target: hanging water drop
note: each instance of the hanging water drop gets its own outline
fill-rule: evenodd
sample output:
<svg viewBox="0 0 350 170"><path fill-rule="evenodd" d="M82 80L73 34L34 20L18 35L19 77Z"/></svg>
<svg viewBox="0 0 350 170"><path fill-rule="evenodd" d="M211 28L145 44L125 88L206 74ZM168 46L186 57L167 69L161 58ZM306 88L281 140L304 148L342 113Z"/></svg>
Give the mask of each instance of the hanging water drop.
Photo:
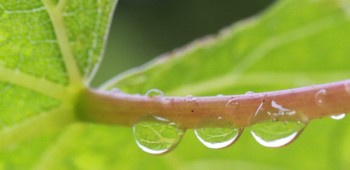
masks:
<svg viewBox="0 0 350 170"><path fill-rule="evenodd" d="M238 102L236 98L234 98L230 99L226 104L226 107L229 108L237 108L239 106Z"/></svg>
<svg viewBox="0 0 350 170"><path fill-rule="evenodd" d="M148 153L153 154L162 154L170 151L181 141L184 131L175 123L163 118L155 116L151 116L153 117L148 117L135 124L133 127L133 132L136 143L142 150Z"/></svg>
<svg viewBox="0 0 350 170"><path fill-rule="evenodd" d="M315 100L318 105L321 105L325 103L325 99L327 94L327 91L324 89L320 90L315 94Z"/></svg>
<svg viewBox="0 0 350 170"><path fill-rule="evenodd" d="M302 132L306 125L305 123L298 121L283 122L281 121L272 121L274 120L256 124L251 127L251 133L254 138L257 142L263 146L268 147L281 147L286 145L290 143L296 139L300 134Z"/></svg>
<svg viewBox="0 0 350 170"><path fill-rule="evenodd" d="M164 93L161 91L157 89L151 89L147 91L145 95L149 97L159 97L164 96Z"/></svg>
<svg viewBox="0 0 350 170"><path fill-rule="evenodd" d="M330 117L335 120L340 120L344 118L345 118L346 114L344 112L343 114L333 115Z"/></svg>
<svg viewBox="0 0 350 170"><path fill-rule="evenodd" d="M298 120L304 120L302 115L291 109L285 107L273 100L271 102L263 101L259 106L257 110L253 119L253 124L251 127L251 133L255 140L260 144L267 147L281 147L286 145L290 143L296 139L303 130L307 124L302 121ZM264 107L270 104L270 106ZM265 118L269 118L268 120ZM268 121L261 121L266 120Z"/></svg>
<svg viewBox="0 0 350 170"><path fill-rule="evenodd" d="M224 148L234 143L239 137L242 132L242 128L236 128L232 126L233 127L208 127L196 128L194 132L197 137L199 141L207 147L213 149L217 149Z"/></svg>

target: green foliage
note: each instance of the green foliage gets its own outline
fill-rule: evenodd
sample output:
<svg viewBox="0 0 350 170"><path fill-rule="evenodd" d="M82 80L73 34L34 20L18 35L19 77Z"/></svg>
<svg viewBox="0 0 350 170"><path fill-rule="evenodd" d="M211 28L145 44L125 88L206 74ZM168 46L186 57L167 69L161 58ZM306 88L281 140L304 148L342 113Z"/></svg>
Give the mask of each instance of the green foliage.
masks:
<svg viewBox="0 0 350 170"><path fill-rule="evenodd" d="M301 169L336 169L349 167L350 163L349 147L350 135L347 135L350 127L347 123L348 119L337 121L326 120L311 122L298 140L288 147L279 149L267 149L260 146L246 133L230 148L218 151L207 149L201 145L190 130L185 135L183 140L173 152L161 157L154 157L143 153L137 147L132 136L131 128L127 128L83 123L77 123L74 113L75 98L84 85L89 83L100 59L115 1L111 0L50 0L0 1L0 165L0 169L27 169L31 167L37 169L153 169L159 168L180 169ZM348 65L350 51L348 38L350 27L350 9L348 0L311 0L305 1L285 0L279 2L259 16L236 24L222 31L218 37L200 40L184 49L155 60L140 68L118 76L101 87L105 89L117 87L128 93L143 93L153 88L161 89L166 95L207 95L243 93L250 90L258 91L273 90L346 79L350 71Z"/></svg>

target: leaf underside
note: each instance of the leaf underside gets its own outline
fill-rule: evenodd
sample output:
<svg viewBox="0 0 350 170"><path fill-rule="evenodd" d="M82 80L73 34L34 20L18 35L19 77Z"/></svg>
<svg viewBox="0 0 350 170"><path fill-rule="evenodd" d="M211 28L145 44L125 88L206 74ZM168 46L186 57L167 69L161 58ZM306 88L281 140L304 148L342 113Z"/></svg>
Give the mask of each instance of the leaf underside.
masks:
<svg viewBox="0 0 350 170"><path fill-rule="evenodd" d="M130 128L78 123L71 124L75 121L73 103L75 94L83 85L90 82L100 60L111 15L115 2L111 0L38 0L16 1L0 0L0 169L27 169L31 167L35 169L177 169L226 169L234 167L238 169L295 169L299 167L316 169L342 168L350 166L350 155L346 152L349 147L350 135L345 135L350 126L345 123L347 119L340 122L325 120L312 122L301 137L291 146L274 150L260 147L246 132L236 144L227 149L216 152L206 149L197 141L192 133L187 132L182 142L173 152L161 157L152 157L141 152L134 143ZM155 60L144 66L121 75L103 85L102 90L117 87L128 93L143 93L152 88L157 88L169 95L207 95L244 93L246 91L263 91L281 89L345 79L349 77L350 70L348 65L350 50L349 45L350 15L350 2L346 0L317 0L301 1L285 0L279 2L259 16L236 24L224 30L217 37L200 40L180 50Z"/></svg>
<svg viewBox="0 0 350 170"><path fill-rule="evenodd" d="M56 145L65 131L65 127L75 122L74 109L74 95L82 88L84 83L89 84L100 61L103 48L112 13L116 2L112 0L76 0L72 1L62 0L20 0L16 1L0 0L0 140L0 148L1 152L0 161L0 169L29 169L27 167L47 169L46 159L50 159Z"/></svg>

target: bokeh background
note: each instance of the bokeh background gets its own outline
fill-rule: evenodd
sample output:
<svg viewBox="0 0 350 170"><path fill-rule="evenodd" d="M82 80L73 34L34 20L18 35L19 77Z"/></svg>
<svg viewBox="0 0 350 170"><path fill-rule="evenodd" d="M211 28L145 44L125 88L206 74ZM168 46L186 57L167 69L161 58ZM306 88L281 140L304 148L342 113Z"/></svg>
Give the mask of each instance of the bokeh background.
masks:
<svg viewBox="0 0 350 170"><path fill-rule="evenodd" d="M218 1L208 0L119 0L115 13L104 59L92 85L97 86L116 75L131 68L138 66L163 53L168 52L176 48L183 46L196 39L211 34L215 34L223 28L230 25L236 21L253 16L257 14L265 9L275 1L273 0L222 0Z"/></svg>

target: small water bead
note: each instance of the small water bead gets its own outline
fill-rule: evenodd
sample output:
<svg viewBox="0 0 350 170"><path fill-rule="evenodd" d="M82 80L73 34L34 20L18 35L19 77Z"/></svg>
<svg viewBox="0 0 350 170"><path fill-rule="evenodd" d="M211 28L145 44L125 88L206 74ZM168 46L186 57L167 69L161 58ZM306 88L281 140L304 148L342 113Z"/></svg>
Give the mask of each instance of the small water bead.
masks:
<svg viewBox="0 0 350 170"><path fill-rule="evenodd" d="M298 121L283 122L281 121L269 121L265 122L256 124L251 127L251 133L254 138L257 142L263 146L268 147L281 147L286 145L290 143L296 139L303 130L305 128L306 124L302 122Z"/></svg>
<svg viewBox="0 0 350 170"><path fill-rule="evenodd" d="M161 90L155 89L151 89L147 91L145 95L149 97L159 97L164 96L164 94Z"/></svg>
<svg viewBox="0 0 350 170"><path fill-rule="evenodd" d="M177 124L166 119L155 116L151 116L153 117L148 117L135 124L133 127L133 132L136 143L142 150L148 153L153 154L162 154L171 151L181 140L184 133L183 129L179 128Z"/></svg>
<svg viewBox="0 0 350 170"><path fill-rule="evenodd" d="M253 93L255 92L250 91L249 91L244 94L249 95L255 94Z"/></svg>
<svg viewBox="0 0 350 170"><path fill-rule="evenodd" d="M197 99L196 98L196 97L191 96L193 95L187 95L186 97L186 101L191 103L195 103Z"/></svg>
<svg viewBox="0 0 350 170"><path fill-rule="evenodd" d="M213 149L217 149L224 148L234 143L239 137L242 132L242 128L236 128L232 126L233 127L208 127L196 128L194 131L199 141L207 147Z"/></svg>
<svg viewBox="0 0 350 170"><path fill-rule="evenodd" d="M346 114L344 112L343 114L333 115L330 117L335 120L340 120L344 118L345 118Z"/></svg>
<svg viewBox="0 0 350 170"><path fill-rule="evenodd" d="M318 105L321 105L325 103L325 98L327 94L327 91L324 89L320 90L315 94L315 100Z"/></svg>
<svg viewBox="0 0 350 170"><path fill-rule="evenodd" d="M348 81L346 81L344 85L345 89L345 90L349 95L350 93L350 80Z"/></svg>
<svg viewBox="0 0 350 170"><path fill-rule="evenodd" d="M109 91L114 94L121 93L123 92L118 88L113 88Z"/></svg>
<svg viewBox="0 0 350 170"><path fill-rule="evenodd" d="M270 115L275 116L281 116L288 115L292 116L290 115L295 115L296 113L296 111L285 108L281 105L280 105L276 102L272 100L271 102L271 106L276 109L277 109L277 112L273 113L269 112Z"/></svg>
<svg viewBox="0 0 350 170"><path fill-rule="evenodd" d="M230 99L226 104L226 107L229 108L236 108L240 105L239 104L236 98L234 98Z"/></svg>

